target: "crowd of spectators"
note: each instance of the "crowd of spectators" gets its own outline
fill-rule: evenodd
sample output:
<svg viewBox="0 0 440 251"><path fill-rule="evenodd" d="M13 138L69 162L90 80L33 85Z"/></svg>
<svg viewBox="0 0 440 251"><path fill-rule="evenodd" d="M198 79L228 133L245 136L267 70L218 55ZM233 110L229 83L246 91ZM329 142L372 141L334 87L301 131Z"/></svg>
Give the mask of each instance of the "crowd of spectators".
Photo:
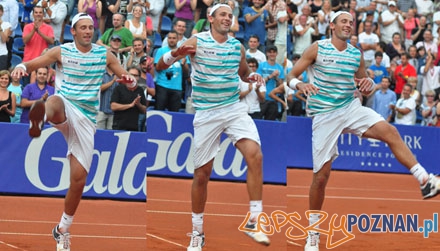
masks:
<svg viewBox="0 0 440 251"><path fill-rule="evenodd" d="M139 85L144 95L146 109L193 113L191 105L191 87L189 58L182 59L167 70L157 72L154 67L161 55L178 46L192 35L209 29L208 14L211 6L220 2L231 6L234 14L230 35L235 37L244 45L249 64L254 71L262 75L267 83L263 88L243 81L240 86L242 101L250 105L249 112L254 119L284 120L286 115L303 116L307 97L284 87L287 74L307 47L317 40L329 38L330 17L337 11L343 10L352 14L354 21L354 31L349 42L363 53L367 72L377 85L370 96L363 97L363 104L375 110L390 122L414 125L435 126L440 115L440 82L439 49L440 1L410 0L219 0L138 0L0 0L0 70L9 70L12 66L13 45L21 39L23 44L21 57L23 62L33 59L52 47L62 43L71 42L70 19L77 11L89 14L95 22L95 31L92 41L109 49L120 61L124 67L139 72ZM100 116L102 120L97 126L102 129L120 129L113 117L117 104L112 104L112 94L118 85L112 72L108 71L103 77L101 96L102 102ZM21 80L21 88L11 88L16 97L17 116L26 103L27 98L20 98L27 85L41 82L42 76L37 72ZM131 125L130 130L145 130L145 110L134 105L132 111L139 116L138 123ZM131 97L135 103L136 96L125 91L119 91L119 100L130 103L126 96ZM46 83L49 87L54 85L53 69L47 69ZM308 82L307 71L300 76L303 82ZM21 121L12 117L12 122Z"/></svg>

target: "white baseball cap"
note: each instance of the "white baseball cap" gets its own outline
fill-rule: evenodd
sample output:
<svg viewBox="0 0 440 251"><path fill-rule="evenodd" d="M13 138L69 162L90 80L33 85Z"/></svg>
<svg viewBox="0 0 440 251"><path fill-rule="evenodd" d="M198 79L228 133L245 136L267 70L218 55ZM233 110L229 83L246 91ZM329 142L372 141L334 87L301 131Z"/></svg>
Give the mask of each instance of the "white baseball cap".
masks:
<svg viewBox="0 0 440 251"><path fill-rule="evenodd" d="M388 6L396 6L396 2L394 1L389 1L388 4Z"/></svg>
<svg viewBox="0 0 440 251"><path fill-rule="evenodd" d="M90 19L93 23L93 20L91 16L85 13L77 13L72 19L71 26L74 27L76 23L80 20L85 19Z"/></svg>

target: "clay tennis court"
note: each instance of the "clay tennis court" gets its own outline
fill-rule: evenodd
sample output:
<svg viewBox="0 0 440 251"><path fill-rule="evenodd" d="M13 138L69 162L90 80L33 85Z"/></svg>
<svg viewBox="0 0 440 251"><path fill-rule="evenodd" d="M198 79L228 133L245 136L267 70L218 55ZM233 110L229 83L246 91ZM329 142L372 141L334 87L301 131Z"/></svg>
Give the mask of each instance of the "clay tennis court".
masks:
<svg viewBox="0 0 440 251"><path fill-rule="evenodd" d="M72 241L71 250L75 251L102 250L140 250L145 250L146 243L145 232L145 202L137 202L83 199L79 206L71 229L72 235ZM63 207L63 198L28 197L14 196L0 196L0 250L5 251L52 251L57 249L50 230L59 222Z"/></svg>
<svg viewBox="0 0 440 251"><path fill-rule="evenodd" d="M411 175L353 172L333 171L328 185L327 196L323 209L330 215L357 214L418 214L419 221L433 218L433 213L438 213L440 206L440 197L423 201L417 183ZM243 220L248 207L248 202L245 184L219 181L210 181L208 191L208 200L205 212L205 223L206 245L202 250L303 250L304 240L293 241L284 235L288 226L283 227L280 233L274 234L271 238L271 246L265 247L255 243L237 229ZM189 238L185 235L191 231L191 213L190 194L191 180L156 177L148 177L147 182L148 199L147 206L147 250L185 250L189 242ZM288 169L288 186L272 185L264 185L264 211L269 214L275 210L280 210L291 213L298 212L302 218L299 223L304 226L308 225L304 213L308 206L308 191L312 176L312 170L296 169ZM422 233L361 233L354 228L354 239L331 250L440 250L440 233L431 233L429 238L425 239ZM325 246L326 237L322 235L320 250L327 250ZM335 242L344 236L337 231L333 237ZM328 229L328 220L320 227Z"/></svg>

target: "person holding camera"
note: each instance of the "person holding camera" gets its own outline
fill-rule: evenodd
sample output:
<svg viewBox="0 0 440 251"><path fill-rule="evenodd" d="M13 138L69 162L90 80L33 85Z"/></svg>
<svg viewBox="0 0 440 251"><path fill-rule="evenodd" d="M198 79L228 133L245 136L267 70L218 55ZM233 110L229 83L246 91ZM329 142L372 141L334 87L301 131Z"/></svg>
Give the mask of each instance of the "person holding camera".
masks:
<svg viewBox="0 0 440 251"><path fill-rule="evenodd" d="M170 67L164 70L157 70L156 91L156 97L155 110L166 110L176 112L181 108L182 91L182 87L183 75L184 71L188 72L189 69L186 63L186 58L183 58L182 60L174 62ZM173 30L168 33L168 46L162 47L158 50L155 56L154 61L155 66L159 61L162 56L166 53L176 48L177 48L178 38L177 31Z"/></svg>

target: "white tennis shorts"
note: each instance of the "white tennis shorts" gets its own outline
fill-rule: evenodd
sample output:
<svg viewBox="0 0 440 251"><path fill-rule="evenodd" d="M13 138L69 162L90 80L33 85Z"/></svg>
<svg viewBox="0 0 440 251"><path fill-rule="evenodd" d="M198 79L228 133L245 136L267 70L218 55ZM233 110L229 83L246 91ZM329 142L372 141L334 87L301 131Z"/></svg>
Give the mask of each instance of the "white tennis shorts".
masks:
<svg viewBox="0 0 440 251"><path fill-rule="evenodd" d="M76 157L86 171L89 172L91 165L93 156L94 148L94 135L96 131L96 127L94 123L93 123L71 103L66 99L63 96L55 94L63 100L65 108L66 120L65 122L59 124L55 124L51 123L53 127L54 127L60 131L64 137L66 141L68 146L68 150L66 156L69 160L71 155Z"/></svg>
<svg viewBox="0 0 440 251"><path fill-rule="evenodd" d="M339 136L344 133L351 133L355 135L360 136L376 123L385 120L373 110L367 107L362 106L360 100L356 98L353 102L346 106L337 110L328 113L316 115L313 119L312 130L313 164L313 169L314 173L318 172L326 162L335 160L338 155L338 149L337 144Z"/></svg>
<svg viewBox="0 0 440 251"><path fill-rule="evenodd" d="M248 106L241 102L238 102L229 106L211 110L196 111L193 123L194 129L194 165L195 169L199 168L214 158L220 149L220 144L221 134L224 133L228 136L234 145L241 139L246 138L254 141L261 145L258 131L254 122L247 112Z"/></svg>

